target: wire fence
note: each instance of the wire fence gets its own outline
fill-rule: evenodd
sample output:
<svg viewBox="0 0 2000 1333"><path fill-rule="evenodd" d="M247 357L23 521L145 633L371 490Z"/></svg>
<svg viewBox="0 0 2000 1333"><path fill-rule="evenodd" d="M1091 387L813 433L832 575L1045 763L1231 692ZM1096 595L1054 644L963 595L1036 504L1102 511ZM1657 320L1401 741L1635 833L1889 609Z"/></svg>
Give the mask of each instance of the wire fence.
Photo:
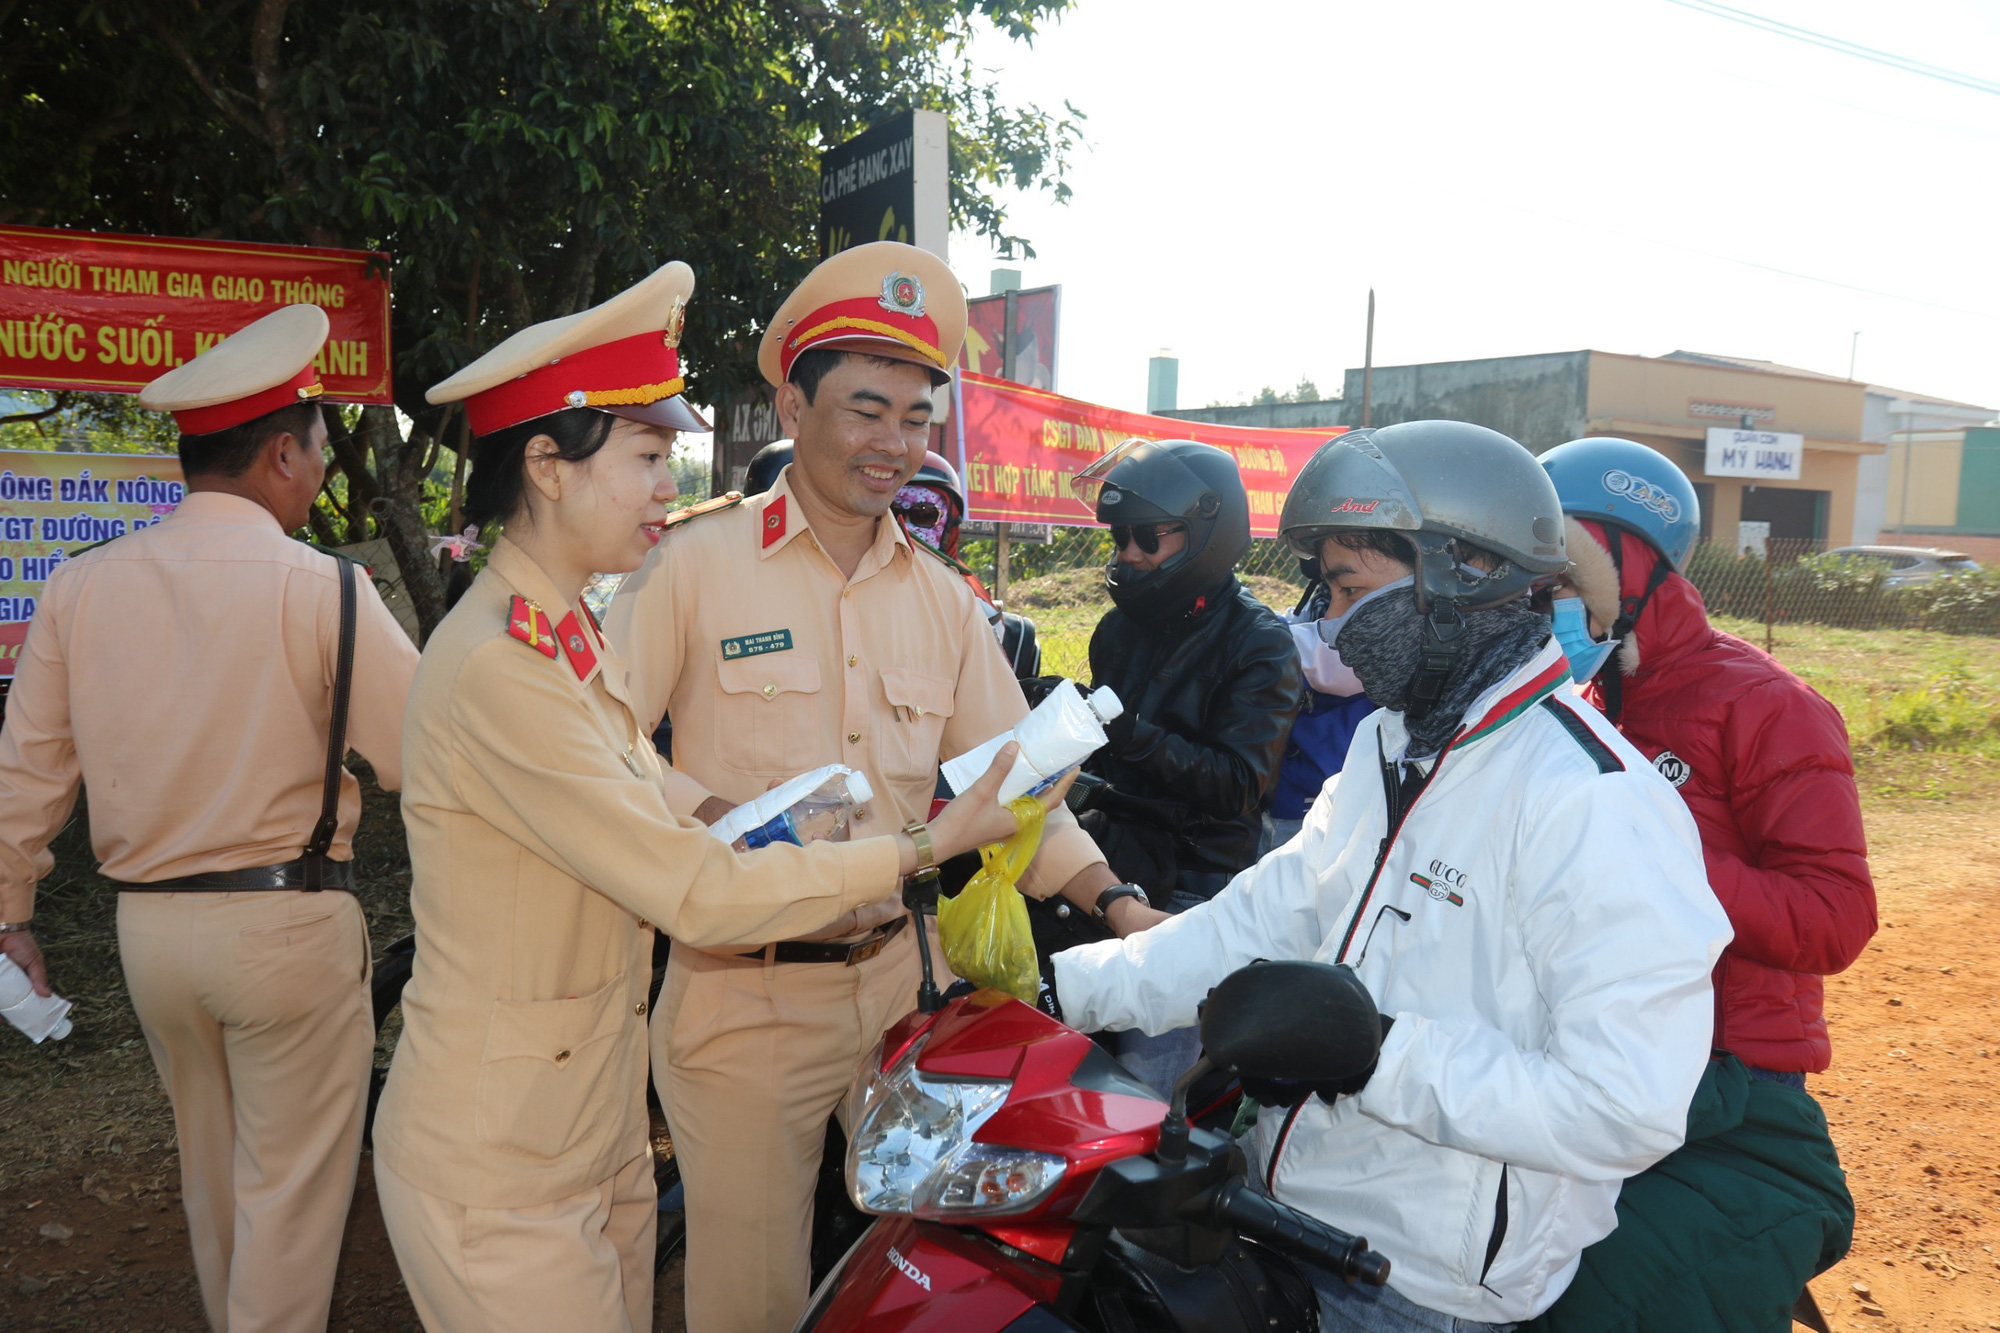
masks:
<svg viewBox="0 0 2000 1333"><path fill-rule="evenodd" d="M1762 552L1734 550L1724 543L1702 543L1690 558L1687 575L1702 594L1711 613L1762 623L1767 643L1786 624L1814 624L1864 630L1915 629L1962 635L2000 635L2000 569L1986 568L1930 576L1896 568L1886 560L1827 552L1822 542L1769 539ZM1053 528L1047 544L1010 541L1004 581L995 540L965 541L960 556L1010 609L1030 616L1040 627L1046 671L1086 676L1088 631L1109 605L1101 573L1112 557L1108 533L1102 528ZM1277 539L1254 539L1237 573L1259 598L1278 611L1292 611L1306 583L1297 558Z"/></svg>
<svg viewBox="0 0 2000 1333"><path fill-rule="evenodd" d="M1883 559L1828 552L1820 542L1770 539L1762 552L1733 550L1721 542L1698 545L1685 571L1713 614L1762 623L1767 639L1786 624L1813 624L1863 630L1914 629L1961 635L2000 636L2000 568L1986 567L1942 574L1899 569ZM1101 574L1113 557L1108 534L1101 528L1057 527L1045 544L1010 540L1004 579L996 540L964 541L960 557L1009 609L1028 615L1040 626L1047 670L1064 674L1084 672L1088 631L1109 605ZM1236 572L1260 599L1280 612L1293 610L1306 586L1298 559L1276 539L1254 539ZM386 605L416 641L418 626L394 558L383 540L341 548L369 566Z"/></svg>
<svg viewBox="0 0 2000 1333"><path fill-rule="evenodd" d="M1108 530L1098 527L1052 527L1049 541L1040 544L1014 540L1009 542L1007 585L1023 584L1046 574L1107 565L1113 556ZM1238 568L1239 577L1284 579L1303 589L1304 581L1297 557L1279 540L1256 538ZM988 539L963 541L960 556L999 596L998 542Z"/></svg>
<svg viewBox="0 0 2000 1333"><path fill-rule="evenodd" d="M1736 551L1721 543L1703 543L1691 556L1687 573L1713 613L1762 622L1769 631L1789 623L1807 623L1864 630L1915 629L1962 635L2000 635L2000 568L1972 568L1947 572L1899 568L1888 559L1825 550L1820 542L1770 539L1764 552Z"/></svg>

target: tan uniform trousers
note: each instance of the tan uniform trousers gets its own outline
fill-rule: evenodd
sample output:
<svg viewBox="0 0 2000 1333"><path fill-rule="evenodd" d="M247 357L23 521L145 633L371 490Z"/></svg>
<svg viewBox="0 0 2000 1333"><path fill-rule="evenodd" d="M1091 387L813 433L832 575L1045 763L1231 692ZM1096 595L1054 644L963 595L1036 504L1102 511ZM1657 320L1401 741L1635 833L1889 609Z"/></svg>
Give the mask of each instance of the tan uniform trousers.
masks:
<svg viewBox="0 0 2000 1333"><path fill-rule="evenodd" d="M788 1333L807 1304L814 1188L822 1154L826 1124L848 1089L860 1063L890 1024L914 1008L919 969L913 934L907 927L875 958L851 967L837 963L781 964L723 957L675 946L651 1032L654 1070L687 1198L686 1319L689 1333Z"/></svg>
<svg viewBox="0 0 2000 1333"><path fill-rule="evenodd" d="M217 1333L308 1332L326 1329L339 1252L354 1187L374 1042L368 939L360 906L348 892L120 893L118 911L120 953L133 1004L174 1112L191 1245L207 1318Z"/></svg>
<svg viewBox="0 0 2000 1333"><path fill-rule="evenodd" d="M403 1279L425 1328L433 1333L645 1333L653 1327L655 1238L658 1208L650 1152L638 1156L596 1187L547 1203L513 1208L470 1208L415 1188L377 1158L375 1174L381 1206Z"/></svg>

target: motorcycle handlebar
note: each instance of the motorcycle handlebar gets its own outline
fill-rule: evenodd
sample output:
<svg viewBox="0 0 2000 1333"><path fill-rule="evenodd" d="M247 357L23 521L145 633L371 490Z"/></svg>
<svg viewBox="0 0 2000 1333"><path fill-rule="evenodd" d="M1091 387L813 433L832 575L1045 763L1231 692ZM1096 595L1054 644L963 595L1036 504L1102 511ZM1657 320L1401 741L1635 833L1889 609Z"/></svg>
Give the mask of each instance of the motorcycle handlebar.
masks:
<svg viewBox="0 0 2000 1333"><path fill-rule="evenodd" d="M1330 1271L1345 1281L1379 1286L1386 1283L1391 1266L1388 1258L1368 1249L1366 1239L1350 1235L1253 1189L1244 1178L1238 1177L1227 1181L1213 1197L1211 1220L1245 1236L1291 1252Z"/></svg>

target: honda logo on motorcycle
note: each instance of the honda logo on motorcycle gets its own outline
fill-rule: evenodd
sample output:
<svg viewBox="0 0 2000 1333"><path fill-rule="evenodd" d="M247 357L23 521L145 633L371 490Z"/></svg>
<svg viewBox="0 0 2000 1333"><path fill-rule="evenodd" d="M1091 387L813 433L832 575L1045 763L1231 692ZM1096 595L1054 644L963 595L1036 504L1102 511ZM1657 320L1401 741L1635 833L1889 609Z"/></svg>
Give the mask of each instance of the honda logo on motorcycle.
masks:
<svg viewBox="0 0 2000 1333"><path fill-rule="evenodd" d="M895 1247L888 1247L887 1256L892 1265L898 1269L906 1278L928 1291L933 1290L930 1277L908 1260Z"/></svg>

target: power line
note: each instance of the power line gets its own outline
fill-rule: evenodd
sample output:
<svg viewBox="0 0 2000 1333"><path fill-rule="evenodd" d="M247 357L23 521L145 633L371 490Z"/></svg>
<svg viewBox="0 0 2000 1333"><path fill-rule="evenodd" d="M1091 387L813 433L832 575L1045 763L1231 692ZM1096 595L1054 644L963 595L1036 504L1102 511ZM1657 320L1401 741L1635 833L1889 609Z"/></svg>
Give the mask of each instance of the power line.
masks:
<svg viewBox="0 0 2000 1333"><path fill-rule="evenodd" d="M1816 275L1797 271L1603 225L1571 220L1571 225L1709 259L1858 293L1991 321L2000 318L1993 310L1976 310L1862 286Z"/></svg>
<svg viewBox="0 0 2000 1333"><path fill-rule="evenodd" d="M1667 0L1668 3L1881 65L1991 95L2000 95L2000 83L1891 53L1708 0Z"/></svg>

